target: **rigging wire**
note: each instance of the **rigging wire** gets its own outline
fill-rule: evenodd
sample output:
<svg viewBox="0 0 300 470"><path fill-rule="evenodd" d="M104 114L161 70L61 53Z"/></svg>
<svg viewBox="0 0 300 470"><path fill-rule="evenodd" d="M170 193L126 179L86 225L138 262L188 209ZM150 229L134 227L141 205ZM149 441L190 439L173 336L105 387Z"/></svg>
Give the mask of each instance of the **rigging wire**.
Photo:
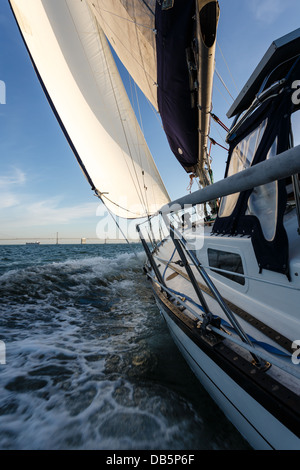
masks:
<svg viewBox="0 0 300 470"><path fill-rule="evenodd" d="M217 69L215 70L216 74L225 88L232 99L234 102L234 98L230 92L223 79L217 70Z"/></svg>
<svg viewBox="0 0 300 470"><path fill-rule="evenodd" d="M209 137L211 143L210 146L210 150L211 150L212 145L217 145L227 151L229 151L229 149L220 144L216 141L213 138ZM209 156L210 154L210 153L209 151Z"/></svg>
<svg viewBox="0 0 300 470"><path fill-rule="evenodd" d="M163 129L163 125L160 117L160 114L155 108L148 98L146 97L148 104L151 110L155 116L158 123L161 128Z"/></svg>
<svg viewBox="0 0 300 470"><path fill-rule="evenodd" d="M120 231L122 235L131 249L136 258L138 259L138 257L135 249L133 248L132 243L130 243L124 232L121 228L120 225L117 220L112 213L108 208L106 205L105 206L108 211L108 212L115 223L117 227ZM103 200L102 202L104 203Z"/></svg>
<svg viewBox="0 0 300 470"><path fill-rule="evenodd" d="M194 181L194 180L196 177L196 175L195 174L191 174L190 176L189 174L190 180L189 184L186 190L190 192L188 193L191 193L192 188Z"/></svg>
<svg viewBox="0 0 300 470"><path fill-rule="evenodd" d="M147 193L147 188L145 182L144 173L144 169L142 163L140 148L140 145L138 145L138 155L139 159L140 167L142 171L142 177L145 193L145 194L146 207L150 207L148 206ZM137 92L136 87L135 89L135 93L139 114L140 125L143 135L144 135L142 119L140 111L140 109ZM133 109L135 106L135 102L133 94L132 85L132 80L130 75L128 71L128 76L130 87L132 105ZM136 119L136 131L137 129L138 123ZM136 116L136 111L135 114Z"/></svg>
<svg viewBox="0 0 300 470"><path fill-rule="evenodd" d="M144 131L142 118L137 90L136 84L134 81L135 96L138 109L138 113L139 117L140 125L142 131L143 137L144 135ZM140 166L142 169L142 176L145 194L146 207L148 208L149 207L147 193L147 187L145 181L144 174L144 169L142 165L140 160ZM140 45L138 38L137 28L136 27L137 42L139 49L140 55L142 62L144 72L145 70L145 66L144 64L143 57ZM138 148L139 155L140 157L140 145ZM130 80L130 88L132 83L131 78ZM128 74L130 76L129 71ZM147 77L146 75L146 79L147 81ZM131 87L131 91L132 93L132 89ZM149 215L148 213L148 217L149 219Z"/></svg>
<svg viewBox="0 0 300 470"><path fill-rule="evenodd" d="M217 44L223 59L225 64L227 68L233 83L238 93L238 91L239 91L237 86L235 82L232 74L229 67L227 62L225 58L221 48L218 41L217 40Z"/></svg>
<svg viewBox="0 0 300 470"><path fill-rule="evenodd" d="M231 103L225 96L216 84L214 84L215 89L216 89L227 103L231 106Z"/></svg>
<svg viewBox="0 0 300 470"><path fill-rule="evenodd" d="M115 87L113 86L113 82L110 71L108 66L106 54L104 54L108 72L109 72L109 76L114 96L117 109L119 114L120 120L122 127L129 154L130 157L132 162L133 168L137 182L138 186L140 186L139 184L139 180L136 173L136 169L134 163L130 147L125 128L120 109L116 94ZM148 214L148 209L147 205L143 199L141 188L137 189L136 183L132 175L128 166L129 165L127 165L129 173L130 173L133 184L136 190L137 194L144 209L147 214ZM99 35L101 41L101 37L99 33Z"/></svg>
<svg viewBox="0 0 300 470"><path fill-rule="evenodd" d="M116 38L124 48L126 51L132 58L140 69L144 72L148 86L148 90L155 101L156 101L155 95L152 91L153 87L154 84L155 86L155 80L145 68L144 64L142 62L142 58L137 57L133 52L135 52L131 49L127 48L125 44L115 31L112 30L109 24L101 12L101 7L99 7L100 10L99 15L100 15L103 22L106 26L111 32L112 34L112 39L114 34ZM154 28L152 33L156 34L156 30ZM120 18L125 20L127 19L120 16ZM103 10L109 12L107 13L115 14L106 10L105 10ZM134 21L129 21L135 24L136 22ZM95 16L97 19L97 15L95 12Z"/></svg>
<svg viewBox="0 0 300 470"><path fill-rule="evenodd" d="M99 190L95 189L95 192L96 196L100 198L105 205L106 205L103 199L107 199L106 200L120 209L124 210L124 211L129 213L133 215L134 217L132 218L139 218L141 217L139 214L135 213L115 202L107 197L106 193L101 193ZM144 216L148 216L148 214Z"/></svg>
<svg viewBox="0 0 300 470"><path fill-rule="evenodd" d="M153 31L154 32L156 32L155 28L152 27L144 24L138 23L134 20L129 19L115 13L107 10L99 6L99 7L102 11L107 13L111 15L119 18L123 20L128 22L133 23L138 26L140 26Z"/></svg>
<svg viewBox="0 0 300 470"><path fill-rule="evenodd" d="M286 288L295 291L299 292L300 288L299 287L291 286L288 284L283 284L283 283L256 277L240 273L214 267L213 267L209 265L202 264L201 266L205 269L207 269L216 273L221 272L219 273L234 274L234 276L259 282L259 283L263 283L276 286ZM168 259L164 258L157 257L157 259L165 264L176 264L173 260L173 262L168 261ZM189 263L191 267L192 265L193 267L193 263Z"/></svg>
<svg viewBox="0 0 300 470"><path fill-rule="evenodd" d="M265 348L266 353L256 347L252 347L237 338L222 328L217 328L213 325L209 325L209 328L216 333L228 340L247 350L251 353L258 355L262 359L274 365L280 369L288 372L297 378L300 378L300 376L296 368L289 366L287 362L280 358L285 355L281 350L269 348L269 344L255 341L260 347L267 346L267 351ZM166 292L170 294L171 300L175 300L184 307L197 319L203 320L203 316L190 307L186 302L187 301L202 310L201 306L193 301L193 299L183 296L183 294L172 289L169 289L161 284L157 279L148 272L147 275L150 278ZM274 354L276 352L281 355L277 358ZM290 355L286 357L291 357Z"/></svg>
<svg viewBox="0 0 300 470"><path fill-rule="evenodd" d="M216 125L215 121L212 121L212 123L220 138L223 142L225 145L226 143L226 142L220 131L218 126Z"/></svg>
<svg viewBox="0 0 300 470"><path fill-rule="evenodd" d="M217 122L228 134L229 130L225 125L215 114L211 112L211 116L215 122Z"/></svg>

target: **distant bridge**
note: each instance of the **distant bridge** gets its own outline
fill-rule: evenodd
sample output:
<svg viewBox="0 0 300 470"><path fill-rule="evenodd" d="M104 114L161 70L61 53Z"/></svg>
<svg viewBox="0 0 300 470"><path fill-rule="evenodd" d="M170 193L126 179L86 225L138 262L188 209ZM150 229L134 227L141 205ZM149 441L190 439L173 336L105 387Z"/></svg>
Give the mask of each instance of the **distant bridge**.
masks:
<svg viewBox="0 0 300 470"><path fill-rule="evenodd" d="M84 237L40 237L31 238L24 237L20 238L0 238L0 242L3 241L25 241L23 242L30 241L55 241L58 245L60 241L76 241L82 243L89 242L93 241L99 243L126 243L126 240L122 239L105 238L105 239L94 238ZM140 239L129 239L128 241L132 243L138 243Z"/></svg>

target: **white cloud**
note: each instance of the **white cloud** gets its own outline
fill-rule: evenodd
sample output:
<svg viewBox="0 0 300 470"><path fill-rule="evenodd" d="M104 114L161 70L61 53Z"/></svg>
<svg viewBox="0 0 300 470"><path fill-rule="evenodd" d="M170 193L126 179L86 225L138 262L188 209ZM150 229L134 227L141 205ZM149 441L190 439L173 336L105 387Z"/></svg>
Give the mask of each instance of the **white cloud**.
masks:
<svg viewBox="0 0 300 470"><path fill-rule="evenodd" d="M59 207L60 198L55 198L39 201L28 205L24 207L26 216L25 220L27 227L30 220L30 225L65 224L69 223L72 221L92 216L96 216L96 207L95 203L86 203L73 206Z"/></svg>
<svg viewBox="0 0 300 470"><path fill-rule="evenodd" d="M11 193L4 192L0 192L0 210L2 209L9 208L15 206L19 203L18 199L15 194Z"/></svg>
<svg viewBox="0 0 300 470"><path fill-rule="evenodd" d="M81 224L86 222L88 218L95 218L95 228L98 221L96 214L99 201L87 202L88 203L66 205L63 195L50 198L42 199L40 195L35 192L33 194L30 182L22 170L14 167L10 172L0 175L0 232L4 231L12 237L19 237L24 229L27 233L31 232L31 227L35 230L39 226L51 231L61 225L67 226L76 223Z"/></svg>
<svg viewBox="0 0 300 470"><path fill-rule="evenodd" d="M273 23L287 8L290 8L290 2L287 0L284 1L280 0L251 0L250 4L249 4L252 11L256 19L261 22L269 24Z"/></svg>
<svg viewBox="0 0 300 470"><path fill-rule="evenodd" d="M13 207L19 204L19 199L17 196L18 188L26 182L26 176L24 172L18 168L14 168L11 172L0 176L0 209L4 209Z"/></svg>
<svg viewBox="0 0 300 470"><path fill-rule="evenodd" d="M97 204L93 203L87 203L70 206L61 207L60 202L60 197L49 199L33 202L17 201L13 208L8 211L3 207L2 220L6 233L17 228L21 230L26 227L51 226L57 226L63 224L67 224L91 217L95 217L95 225L96 223L96 216Z"/></svg>
<svg viewBox="0 0 300 470"><path fill-rule="evenodd" d="M8 186L19 185L24 184L26 181L26 175L21 169L15 168L8 174L0 176L0 189L10 187Z"/></svg>

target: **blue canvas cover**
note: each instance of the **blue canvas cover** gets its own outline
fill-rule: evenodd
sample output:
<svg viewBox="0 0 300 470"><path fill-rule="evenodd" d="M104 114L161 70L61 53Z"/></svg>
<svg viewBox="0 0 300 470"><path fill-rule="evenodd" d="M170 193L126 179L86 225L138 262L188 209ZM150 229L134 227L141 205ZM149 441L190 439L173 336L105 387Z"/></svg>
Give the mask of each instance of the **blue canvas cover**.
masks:
<svg viewBox="0 0 300 470"><path fill-rule="evenodd" d="M171 149L182 166L188 171L192 171L192 167L197 164L198 156L198 113L196 102L192 100L194 92L191 88L191 75L189 70L187 57L191 58L196 30L195 11L195 0L176 0L171 8L165 9L163 2L157 2L155 17L157 34L156 38L157 54L157 74L158 96L158 105L164 129Z"/></svg>

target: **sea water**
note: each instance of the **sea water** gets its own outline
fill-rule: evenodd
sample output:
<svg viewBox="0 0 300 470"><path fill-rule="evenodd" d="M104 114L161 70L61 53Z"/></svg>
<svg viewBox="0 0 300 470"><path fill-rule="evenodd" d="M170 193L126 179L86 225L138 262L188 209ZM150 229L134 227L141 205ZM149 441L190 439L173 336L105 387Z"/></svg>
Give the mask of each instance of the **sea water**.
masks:
<svg viewBox="0 0 300 470"><path fill-rule="evenodd" d="M26 450L35 449L164 450L197 450L248 449L247 444L220 411L191 372L173 342L153 298L149 282L143 272L144 255L140 245L117 244L88 245L46 245L0 246L0 344L2 348L0 367L0 449Z"/></svg>

